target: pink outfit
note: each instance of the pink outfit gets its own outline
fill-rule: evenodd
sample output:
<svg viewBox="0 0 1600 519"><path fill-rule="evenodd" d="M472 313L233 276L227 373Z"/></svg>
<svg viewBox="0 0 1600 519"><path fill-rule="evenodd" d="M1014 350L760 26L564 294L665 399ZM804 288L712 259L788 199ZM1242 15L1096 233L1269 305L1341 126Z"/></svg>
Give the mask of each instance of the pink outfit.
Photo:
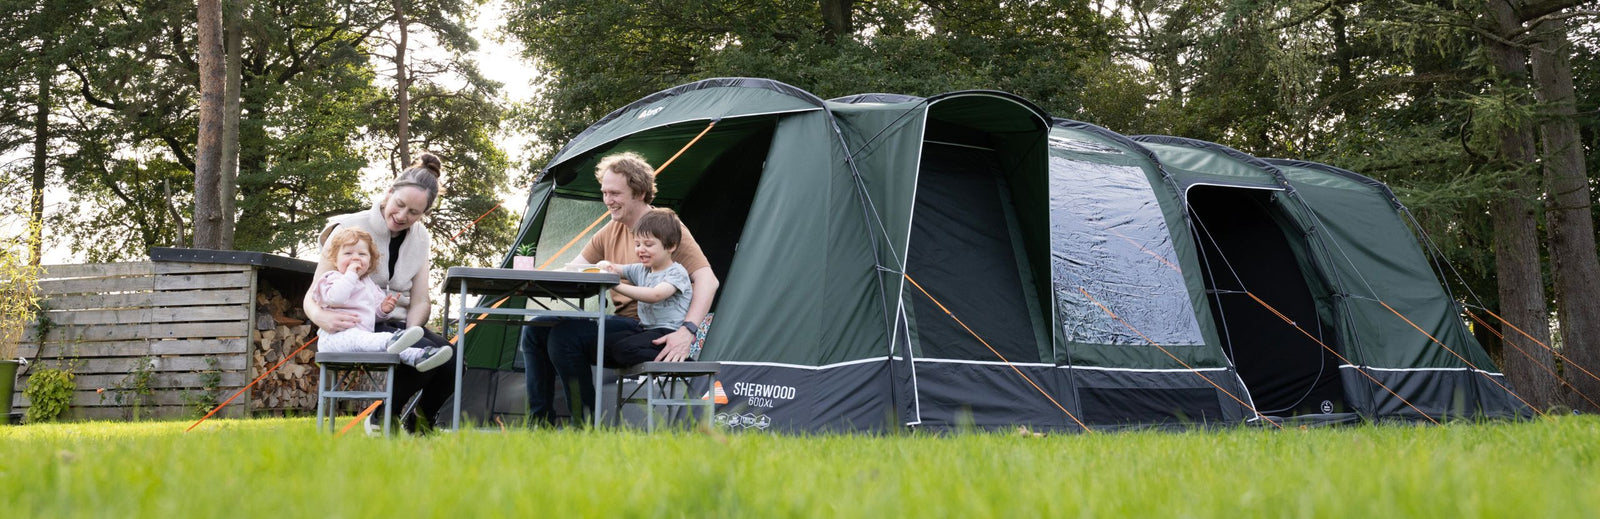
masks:
<svg viewBox="0 0 1600 519"><path fill-rule="evenodd" d="M386 296L383 290L370 280L351 273L332 271L325 273L317 285L323 304L345 307L339 311L354 312L360 316L362 322L355 328L369 332L374 331L374 324L381 304Z"/></svg>
<svg viewBox="0 0 1600 519"><path fill-rule="evenodd" d="M321 301L326 305L337 305L343 307L334 311L351 312L361 317L357 326L335 333L319 330L319 351L385 351L385 346L392 334L375 332L374 324L382 302L386 297L385 292L369 279L350 273L329 271L319 280L316 288Z"/></svg>

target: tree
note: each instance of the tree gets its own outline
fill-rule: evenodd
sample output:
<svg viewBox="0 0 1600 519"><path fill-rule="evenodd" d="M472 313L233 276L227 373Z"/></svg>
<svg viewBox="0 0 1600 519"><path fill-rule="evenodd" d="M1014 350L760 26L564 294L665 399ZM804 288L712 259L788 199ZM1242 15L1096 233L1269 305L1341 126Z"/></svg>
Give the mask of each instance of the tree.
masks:
<svg viewBox="0 0 1600 519"><path fill-rule="evenodd" d="M225 71L220 0L197 0L199 64L199 89L201 93L195 175L194 245L198 248L221 249L222 237L221 171L224 110Z"/></svg>
<svg viewBox="0 0 1600 519"><path fill-rule="evenodd" d="M225 25L225 73L221 163L219 178L219 194L222 218L220 248L226 250L234 250L238 189L237 181L239 146L240 100L243 28L240 22L246 0L231 0L225 6L223 14Z"/></svg>
<svg viewBox="0 0 1600 519"><path fill-rule="evenodd" d="M890 0L877 2L772 0L739 3L701 2L668 3L633 1L513 1L508 10L507 32L524 45L525 57L550 71L539 80L542 94L526 116L546 155L602 115L651 92L685 82L720 76L768 77L799 86L824 98L871 91L926 95L973 87L1013 91L1057 113L1073 113L1083 106L1082 88L1090 71L1113 67L1106 53L1118 22L1079 2L954 2Z"/></svg>
<svg viewBox="0 0 1600 519"><path fill-rule="evenodd" d="M1597 255L1591 193L1579 129L1568 26L1564 18L1530 19L1535 42L1530 57L1536 96L1544 110L1539 132L1543 153L1540 161L1546 193L1547 236L1555 296L1563 343L1579 366L1600 367L1600 259ZM1600 395L1600 380L1584 375L1574 366L1567 370L1568 381L1585 396Z"/></svg>

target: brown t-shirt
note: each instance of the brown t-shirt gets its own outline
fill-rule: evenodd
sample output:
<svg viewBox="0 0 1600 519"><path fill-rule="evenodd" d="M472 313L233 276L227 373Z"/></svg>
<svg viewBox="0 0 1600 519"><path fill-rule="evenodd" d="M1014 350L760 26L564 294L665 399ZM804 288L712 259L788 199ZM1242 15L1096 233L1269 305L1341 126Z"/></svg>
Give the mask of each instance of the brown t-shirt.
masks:
<svg viewBox="0 0 1600 519"><path fill-rule="evenodd" d="M639 261L635 251L635 232L631 229L613 220L599 230L580 253L583 258L596 258L618 264L635 263ZM680 223L681 240L672 254L674 261L682 265L691 275L699 269L709 267L709 262L688 229ZM616 315L637 318L636 302L629 298L625 304L619 303L620 294L611 292Z"/></svg>

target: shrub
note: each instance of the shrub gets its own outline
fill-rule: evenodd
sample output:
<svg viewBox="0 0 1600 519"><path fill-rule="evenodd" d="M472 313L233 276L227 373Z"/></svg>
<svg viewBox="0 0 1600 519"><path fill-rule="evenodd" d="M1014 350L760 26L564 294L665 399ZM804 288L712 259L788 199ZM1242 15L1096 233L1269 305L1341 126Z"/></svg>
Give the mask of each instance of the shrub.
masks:
<svg viewBox="0 0 1600 519"><path fill-rule="evenodd" d="M24 393L30 402L25 415L25 422L34 423L54 420L63 415L70 405L76 386L75 375L68 369L42 369L30 376Z"/></svg>

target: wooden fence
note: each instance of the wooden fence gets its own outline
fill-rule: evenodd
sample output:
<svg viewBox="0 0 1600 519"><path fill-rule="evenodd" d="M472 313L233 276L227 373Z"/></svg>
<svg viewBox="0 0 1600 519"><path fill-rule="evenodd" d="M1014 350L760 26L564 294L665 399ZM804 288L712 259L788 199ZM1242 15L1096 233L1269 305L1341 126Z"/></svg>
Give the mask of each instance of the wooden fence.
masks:
<svg viewBox="0 0 1600 519"><path fill-rule="evenodd" d="M264 312L258 317L257 302L266 267L245 263L149 261L143 262L46 266L38 284L43 301L42 317L29 327L18 353L32 363L19 377L14 405L19 411L30 405L23 393L31 374L46 368L66 368L76 374L76 388L67 419L111 419L190 416L203 411L244 386L261 371L261 323L271 337L287 329ZM224 416L247 416L254 410L251 399L242 396L220 414ZM316 370L299 361L293 376L315 378ZM305 279L290 284L309 282L309 273L288 273ZM314 383L306 379L293 385L314 388ZM297 326L296 330L309 335L309 326Z"/></svg>

